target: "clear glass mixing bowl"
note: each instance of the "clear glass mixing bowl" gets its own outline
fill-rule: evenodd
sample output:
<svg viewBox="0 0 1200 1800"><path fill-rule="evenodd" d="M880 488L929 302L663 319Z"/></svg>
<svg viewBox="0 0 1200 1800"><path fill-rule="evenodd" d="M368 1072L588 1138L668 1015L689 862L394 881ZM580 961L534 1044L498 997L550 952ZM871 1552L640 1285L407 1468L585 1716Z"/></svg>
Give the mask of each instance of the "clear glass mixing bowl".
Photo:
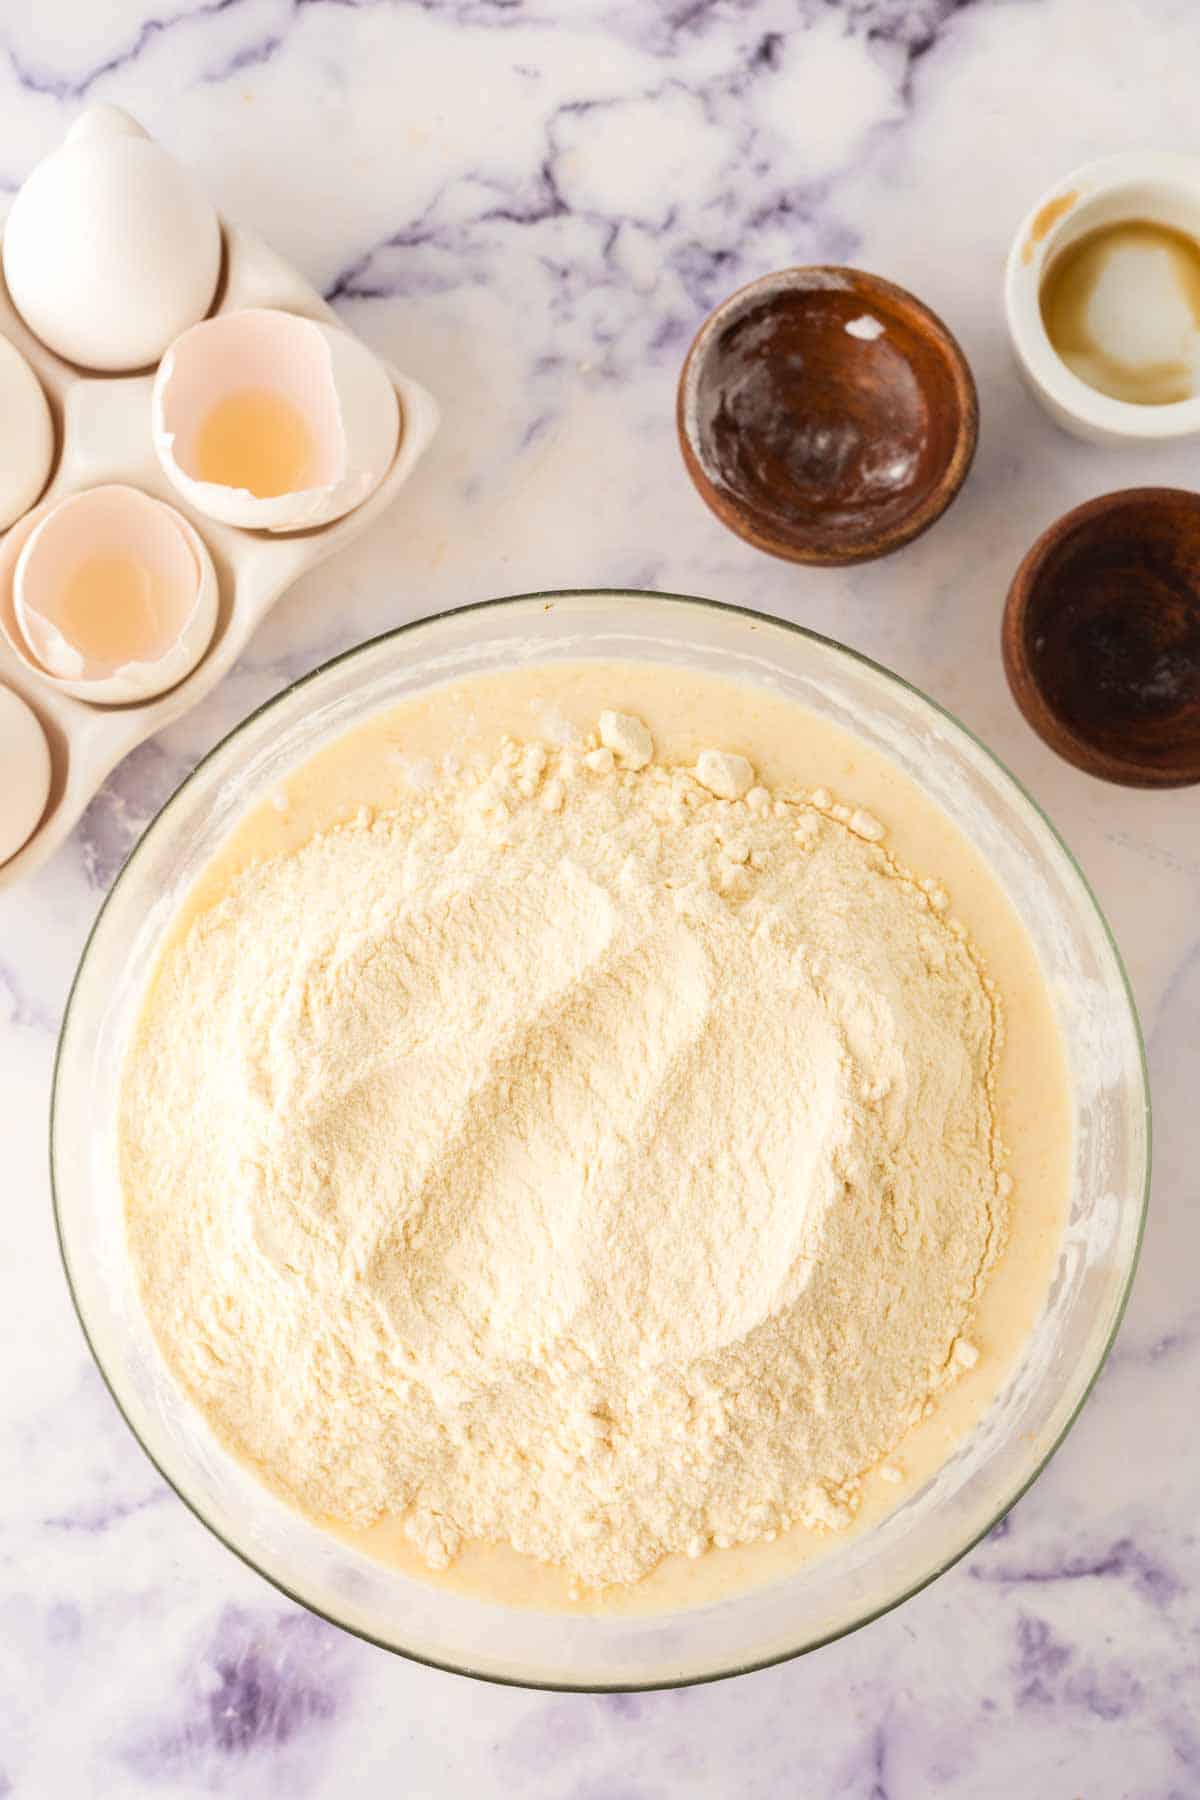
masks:
<svg viewBox="0 0 1200 1800"><path fill-rule="evenodd" d="M54 1197L64 1263L85 1334L119 1407L148 1454L179 1495L230 1548L290 1596L352 1632L417 1660L495 1680L572 1689L642 1688L708 1679L783 1660L856 1628L911 1595L960 1557L1008 1510L1062 1440L1092 1385L1117 1328L1135 1265L1148 1194L1149 1114L1144 1054L1128 984L1108 928L1078 867L1033 800L964 727L900 679L839 645L772 618L699 600L639 593L594 591L515 597L439 616L377 638L302 679L246 720L203 761L158 814L119 875L88 940L69 1000L54 1077L51 1142ZM406 1577L350 1550L286 1507L222 1450L164 1368L138 1298L125 1248L115 1149L115 1102L123 1050L157 946L185 892L238 816L273 788L284 771L372 713L449 679L528 663L588 659L648 659L768 685L876 745L929 792L990 863L1031 935L1048 978L1072 1072L1074 1141L1069 1218L1050 1296L1021 1360L981 1421L938 1475L883 1522L786 1579L697 1610L613 1620L525 1612L462 1597Z"/></svg>

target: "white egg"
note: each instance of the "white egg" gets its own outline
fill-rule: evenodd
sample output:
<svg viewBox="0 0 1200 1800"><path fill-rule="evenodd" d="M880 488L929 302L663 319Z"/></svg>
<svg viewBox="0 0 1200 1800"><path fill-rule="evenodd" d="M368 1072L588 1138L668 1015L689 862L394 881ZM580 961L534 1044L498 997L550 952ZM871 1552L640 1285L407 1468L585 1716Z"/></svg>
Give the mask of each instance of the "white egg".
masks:
<svg viewBox="0 0 1200 1800"><path fill-rule="evenodd" d="M167 478L196 509L232 525L278 532L326 524L359 506L381 482L396 454L401 422L397 392L385 368L365 345L338 328L280 311L250 308L212 318L184 333L170 348L160 366L153 389L152 426L156 450Z"/></svg>
<svg viewBox="0 0 1200 1800"><path fill-rule="evenodd" d="M36 374L20 351L6 339L0 336L0 531L5 530L35 503L49 476L54 456L54 430L48 402Z"/></svg>
<svg viewBox="0 0 1200 1800"><path fill-rule="evenodd" d="M32 835L44 812L51 784L51 759L46 736L35 713L20 695L0 682L0 865L13 856Z"/></svg>
<svg viewBox="0 0 1200 1800"><path fill-rule="evenodd" d="M57 503L30 533L17 560L13 578L13 610L32 662L62 690L87 700L115 704L147 699L176 685L197 664L211 641L218 612L218 584L212 560L197 532L175 509L129 486L111 485L88 489Z"/></svg>
<svg viewBox="0 0 1200 1800"><path fill-rule="evenodd" d="M17 195L3 231L3 266L12 301L30 329L57 355L91 370L127 371L155 364L173 338L206 315L216 291L221 265L221 232L216 212L187 173L128 116L106 106L83 116L60 148L35 167Z"/></svg>

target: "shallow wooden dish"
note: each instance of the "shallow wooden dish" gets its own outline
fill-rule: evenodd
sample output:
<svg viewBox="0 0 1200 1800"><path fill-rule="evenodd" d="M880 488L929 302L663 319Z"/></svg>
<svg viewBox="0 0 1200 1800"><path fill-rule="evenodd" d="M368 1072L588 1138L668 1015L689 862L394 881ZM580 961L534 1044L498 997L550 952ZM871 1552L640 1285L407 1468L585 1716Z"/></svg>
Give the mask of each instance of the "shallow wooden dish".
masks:
<svg viewBox="0 0 1200 1800"><path fill-rule="evenodd" d="M846 564L877 558L901 548L933 524L958 493L975 454L979 403L965 354L940 320L907 290L854 268L813 265L766 275L733 295L704 322L687 355L678 387L677 423L684 460L700 495L725 525L758 548L791 561L818 565Z"/></svg>
<svg viewBox="0 0 1200 1800"><path fill-rule="evenodd" d="M1200 494L1168 487L1122 490L1087 502L1063 516L1037 540L1019 567L1009 591L1003 625L1003 661L1012 692L1025 718L1054 751L1090 774L1128 786L1165 788L1200 783Z"/></svg>

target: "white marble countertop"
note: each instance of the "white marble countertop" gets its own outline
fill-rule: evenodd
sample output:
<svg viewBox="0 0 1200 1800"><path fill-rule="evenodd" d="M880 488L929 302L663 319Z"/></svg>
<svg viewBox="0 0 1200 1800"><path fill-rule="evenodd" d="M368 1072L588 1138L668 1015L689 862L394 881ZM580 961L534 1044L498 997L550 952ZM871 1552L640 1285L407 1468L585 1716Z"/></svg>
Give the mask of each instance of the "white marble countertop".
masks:
<svg viewBox="0 0 1200 1800"><path fill-rule="evenodd" d="M286 598L223 687L185 721L120 765L62 853L0 901L0 1128L3 1150L0 1431L0 1794L29 1798L441 1796L651 1800L674 1795L922 1800L927 1796L1185 1797L1200 1794L1200 1571L1197 1566L1200 1086L1200 791L1145 795L1102 786L1054 759L1021 722L1002 680L997 634L1006 582L1031 538L1070 503L1133 482L1195 483L1196 448L1126 452L1086 449L1057 434L1016 382L1004 337L999 286L1008 237L1036 193L1079 160L1140 144L1200 150L1197 17L1184 0L484 0L189 0L157 12L144 0L40 0L0 16L0 187L14 188L87 100L122 103L200 172L218 204L289 254L368 339L438 392L447 422L427 461L385 522ZM394 623L486 596L535 588L630 584L715 596L806 622L876 656L945 702L1010 763L1054 817L1096 887L1129 963L1148 1036L1159 1142L1151 1223L1131 1309L1099 1388L1057 1459L993 1537L913 1603L811 1659L711 1688L626 1698L556 1697L493 1689L407 1665L311 1619L238 1564L164 1488L112 1408L72 1316L54 1242L46 1171L46 1108L56 1029L76 958L105 889L138 832L195 759L253 706L328 655ZM811 260L850 260L911 286L943 314L973 359L983 402L980 454L962 497L934 532L894 560L848 573L799 570L764 558L722 531L688 485L674 442L673 385L688 338L710 305L755 273Z"/></svg>

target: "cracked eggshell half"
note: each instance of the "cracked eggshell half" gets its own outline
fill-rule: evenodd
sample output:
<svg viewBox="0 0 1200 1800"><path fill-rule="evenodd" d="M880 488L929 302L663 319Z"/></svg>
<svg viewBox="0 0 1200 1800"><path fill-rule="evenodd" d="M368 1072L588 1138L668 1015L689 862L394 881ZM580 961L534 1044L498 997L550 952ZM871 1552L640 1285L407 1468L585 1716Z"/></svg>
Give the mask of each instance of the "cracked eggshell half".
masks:
<svg viewBox="0 0 1200 1800"><path fill-rule="evenodd" d="M48 400L34 371L18 348L0 335L0 531L4 531L34 504L47 482L54 458L54 431Z"/></svg>
<svg viewBox="0 0 1200 1800"><path fill-rule="evenodd" d="M199 662L213 637L218 611L218 583L210 554L195 530L175 509L129 486L109 485L81 491L53 507L31 532L16 563L13 579L13 610L32 664L60 690L89 701L114 705L145 700L176 686Z"/></svg>
<svg viewBox="0 0 1200 1800"><path fill-rule="evenodd" d="M51 785L51 758L46 736L35 713L20 695L0 682L0 866L9 859L31 838L44 812Z"/></svg>
<svg viewBox="0 0 1200 1800"><path fill-rule="evenodd" d="M341 329L279 310L247 309L210 319L184 333L166 353L153 386L152 425L155 448L167 479L193 507L211 517L242 528L285 532L325 525L355 509L379 486L395 457L401 430L400 404L388 371L366 346Z"/></svg>
<svg viewBox="0 0 1200 1800"><path fill-rule="evenodd" d="M84 113L60 148L37 165L17 194L3 231L3 267L12 302L33 333L60 357L88 369L119 373L154 365L173 338L206 314L216 292L222 258L221 227L214 209L190 177L131 117L110 106Z"/></svg>

